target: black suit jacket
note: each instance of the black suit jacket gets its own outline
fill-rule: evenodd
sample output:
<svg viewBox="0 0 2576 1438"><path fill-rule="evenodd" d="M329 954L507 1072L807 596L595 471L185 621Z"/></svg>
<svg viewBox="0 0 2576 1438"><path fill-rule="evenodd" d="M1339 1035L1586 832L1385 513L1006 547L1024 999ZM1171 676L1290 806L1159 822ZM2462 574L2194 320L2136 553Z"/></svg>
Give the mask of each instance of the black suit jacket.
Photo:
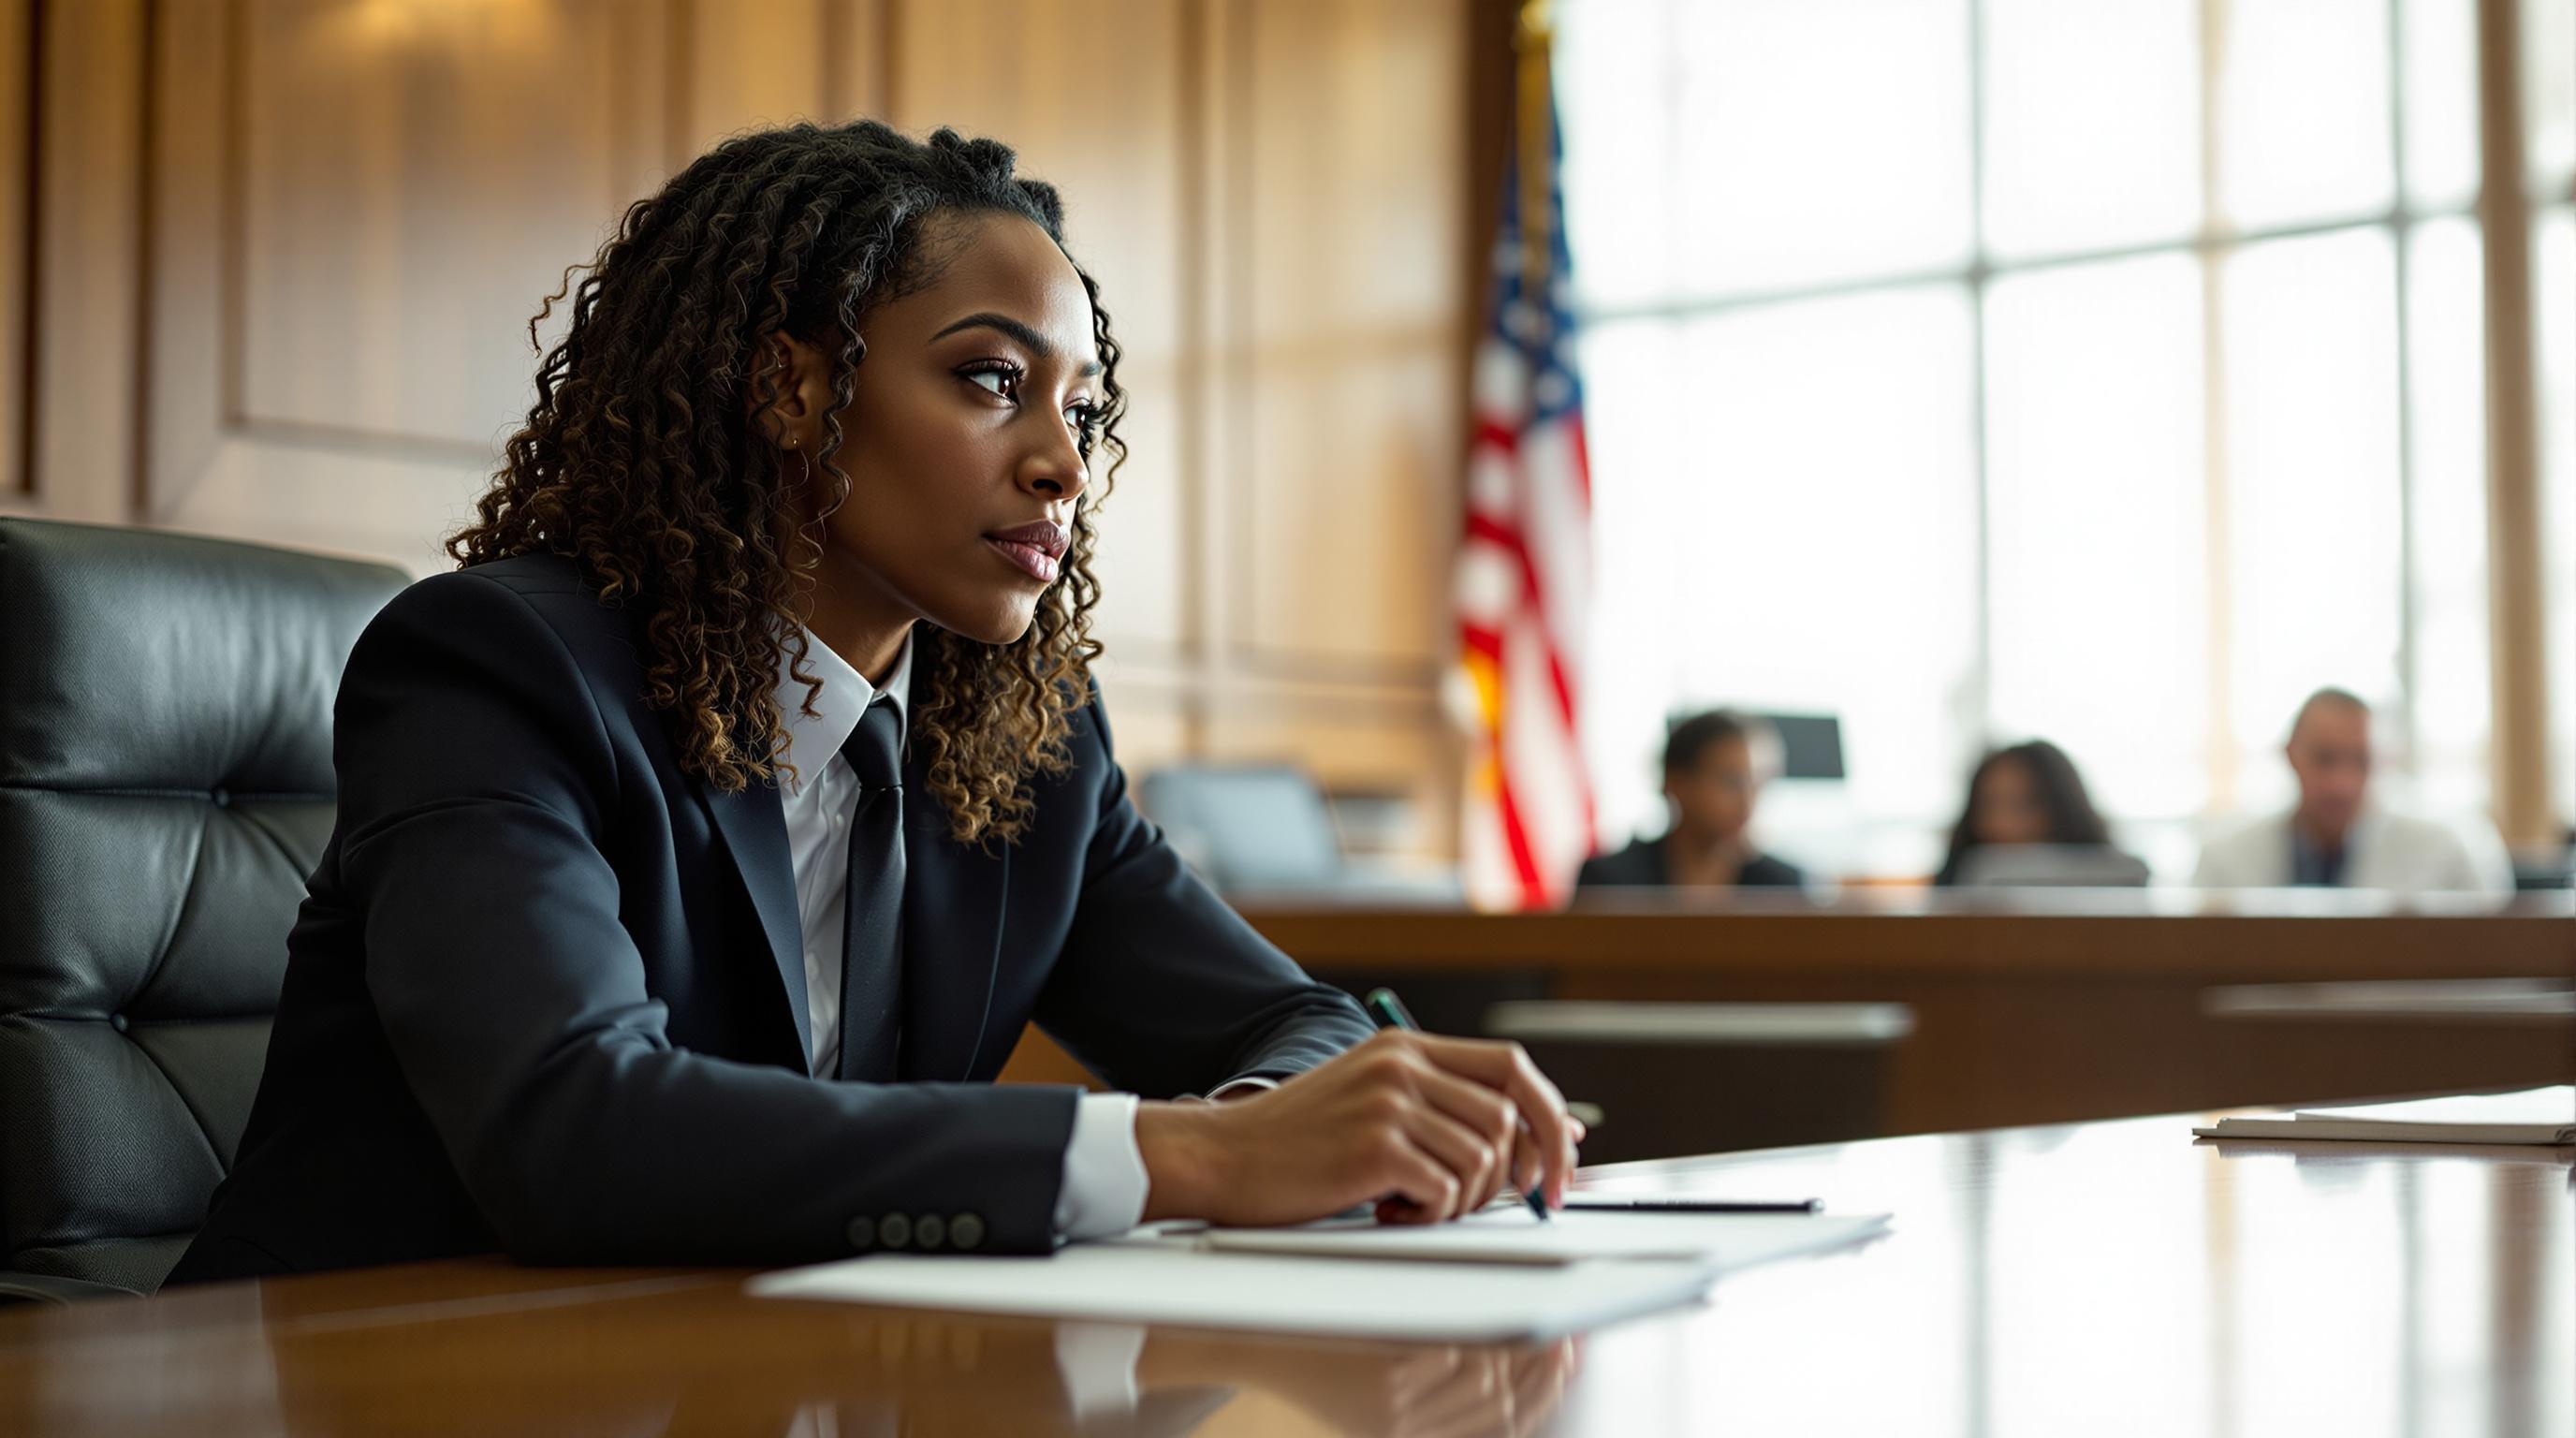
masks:
<svg viewBox="0 0 2576 1438"><path fill-rule="evenodd" d="M1577 890L1617 887L1657 887L1671 884L1663 839L1636 839L1620 851L1591 858L1582 865L1578 875ZM1738 887L1798 887L1804 884L1804 874L1794 866L1769 855L1756 854L1744 862L1734 884Z"/></svg>
<svg viewBox="0 0 2576 1438"><path fill-rule="evenodd" d="M681 772L663 715L645 707L635 617L596 601L567 558L531 555L427 579L395 598L355 645L335 707L338 816L295 926L266 1069L232 1172L173 1283L501 1250L531 1261L772 1264L840 1257L868 1246L895 1213L1000 1253L1048 1251L1077 1090L989 1083L1032 1018L1110 1085L1154 1098L1204 1090L1237 1075L1294 1075L1366 1036L1371 1027L1347 995L1312 981L1203 887L1130 803L1097 698L1072 719L1070 772L1038 780L1034 824L1016 845L983 851L954 843L916 755L907 760L904 1083L869 1085L809 1078L802 939L782 807L773 787L725 795Z"/></svg>

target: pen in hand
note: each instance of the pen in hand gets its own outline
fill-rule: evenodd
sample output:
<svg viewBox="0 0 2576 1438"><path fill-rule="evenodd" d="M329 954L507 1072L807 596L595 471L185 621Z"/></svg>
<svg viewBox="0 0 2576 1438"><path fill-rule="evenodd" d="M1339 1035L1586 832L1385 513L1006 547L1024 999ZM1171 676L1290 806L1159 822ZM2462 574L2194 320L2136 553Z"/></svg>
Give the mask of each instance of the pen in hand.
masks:
<svg viewBox="0 0 2576 1438"><path fill-rule="evenodd" d="M1420 1032L1420 1026L1391 989L1379 987L1370 991L1365 1000L1365 1006L1381 1028L1394 1028ZM1551 1216L1538 1188L1534 1187L1525 1191L1522 1196L1530 1210L1540 1222L1550 1221Z"/></svg>

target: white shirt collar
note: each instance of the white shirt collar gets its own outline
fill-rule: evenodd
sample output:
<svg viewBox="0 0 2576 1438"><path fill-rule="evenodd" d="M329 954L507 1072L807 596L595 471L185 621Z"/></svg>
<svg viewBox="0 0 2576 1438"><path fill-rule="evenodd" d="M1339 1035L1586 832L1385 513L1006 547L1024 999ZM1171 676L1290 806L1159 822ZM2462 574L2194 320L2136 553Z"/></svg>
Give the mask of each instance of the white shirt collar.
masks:
<svg viewBox="0 0 2576 1438"><path fill-rule="evenodd" d="M794 647L782 648L774 693L788 742L778 759L796 768L798 779L780 775L781 787L790 793L804 786L842 748L880 691L810 630L799 625L807 646L806 665L821 685L811 717L802 712L807 688L792 675ZM908 631L883 691L894 707L900 724L908 727L907 703L914 649L913 637Z"/></svg>

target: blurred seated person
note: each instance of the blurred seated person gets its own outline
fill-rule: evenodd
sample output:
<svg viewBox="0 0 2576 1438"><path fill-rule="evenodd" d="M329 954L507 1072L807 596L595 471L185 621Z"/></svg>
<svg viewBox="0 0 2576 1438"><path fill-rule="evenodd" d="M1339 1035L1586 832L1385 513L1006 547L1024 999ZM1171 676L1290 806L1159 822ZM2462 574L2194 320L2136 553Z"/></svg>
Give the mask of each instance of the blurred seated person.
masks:
<svg viewBox="0 0 2576 1438"><path fill-rule="evenodd" d="M2036 739L1989 751L1972 772L1963 811L1951 831L1945 859L1932 882L1944 888L1976 882L1980 871L2006 872L1995 850L2029 849L2038 855L2044 846L2067 858L2089 855L2105 862L2100 867L2132 871L2135 876L2101 882L2143 882L2143 865L2116 849L2077 769L2067 754L2051 742Z"/></svg>
<svg viewBox="0 0 2576 1438"><path fill-rule="evenodd" d="M1666 832L1657 839L1637 839L1619 851L1589 859L1578 873L1577 892L1620 887L1799 887L1805 878L1798 868L1759 851L1747 836L1762 787L1779 770L1780 743L1771 726L1749 715L1719 709L1686 718L1670 728L1663 756L1663 789L1672 816Z"/></svg>
<svg viewBox="0 0 2576 1438"><path fill-rule="evenodd" d="M2284 750L2300 790L2297 804L2205 846L2193 883L2202 888L2336 886L2397 892L2466 891L2508 896L2514 889L2510 862L2494 830L2480 821L2472 835L2434 821L2392 812L2372 800L2368 790L2373 761L2370 707L2350 692L2329 686L2309 696L2295 716Z"/></svg>

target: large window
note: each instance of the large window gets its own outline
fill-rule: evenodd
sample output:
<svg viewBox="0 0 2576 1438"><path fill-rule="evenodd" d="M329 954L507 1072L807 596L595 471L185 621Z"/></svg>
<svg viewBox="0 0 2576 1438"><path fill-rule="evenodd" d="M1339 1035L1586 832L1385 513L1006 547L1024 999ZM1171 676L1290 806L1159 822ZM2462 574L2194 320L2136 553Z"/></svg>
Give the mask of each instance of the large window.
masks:
<svg viewBox="0 0 2576 1438"><path fill-rule="evenodd" d="M2550 685L2562 815L2576 824L2576 0L2550 0L2525 6L2524 83L2529 114L2528 181L2535 200L2533 263L2541 459L2544 496L2544 581L2551 606Z"/></svg>
<svg viewBox="0 0 2576 1438"><path fill-rule="evenodd" d="M2491 722L2475 3L2469 0L1561 0L1558 70L1593 439L1599 584L1586 731L1605 839L1658 822L1650 765L1668 714L1711 703L1840 715L1850 776L1829 814L1775 809L1774 841L1830 872L1921 872L1982 745L2037 734L2067 747L2128 839L2167 873L2185 867L2208 820L2285 801L2281 732L2303 693L2337 683L2382 703L2390 782L2436 812L2487 806ZM2554 536L2576 533L2576 223L2566 204L2576 133L2566 69L2576 0L2530 0L2525 23L2547 474ZM2576 679L2565 612L2552 640L2562 773ZM2576 585L2576 547L2553 536L2551 590L2564 610Z"/></svg>

